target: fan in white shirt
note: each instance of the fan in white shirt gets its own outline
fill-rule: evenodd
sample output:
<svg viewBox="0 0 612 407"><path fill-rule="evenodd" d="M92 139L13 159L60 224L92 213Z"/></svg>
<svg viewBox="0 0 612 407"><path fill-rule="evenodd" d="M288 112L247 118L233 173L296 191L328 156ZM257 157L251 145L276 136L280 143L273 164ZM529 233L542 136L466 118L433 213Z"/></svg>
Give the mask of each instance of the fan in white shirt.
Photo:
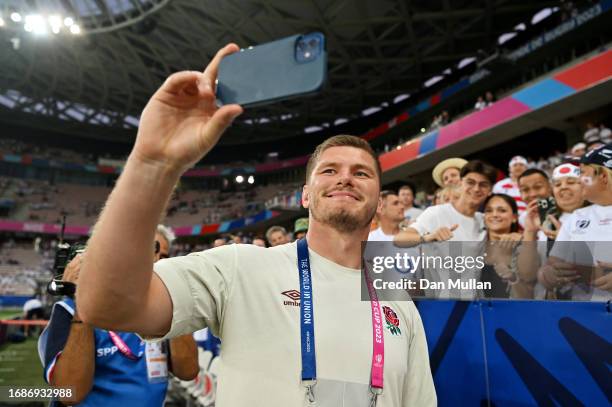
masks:
<svg viewBox="0 0 612 407"><path fill-rule="evenodd" d="M498 194L504 194L513 198L516 202L520 216L526 209L526 202L522 199L518 184L518 179L528 168L526 159L521 156L514 156L509 162L509 177L498 181L494 186L492 192Z"/></svg>
<svg viewBox="0 0 612 407"><path fill-rule="evenodd" d="M584 198L594 205L576 210L561 227L548 263L538 274L539 281L544 285L558 287L573 285L571 299L608 300L612 298L612 238L610 232L612 225L612 144L609 144L589 152L581 159L581 180L584 190ZM585 242L581 246L575 242Z"/></svg>
<svg viewBox="0 0 612 407"><path fill-rule="evenodd" d="M400 187L398 191L398 196L401 203L404 207L404 217L406 221L411 222L415 221L418 216L423 212L423 210L414 206L414 202L415 192L413 187L409 184L405 184Z"/></svg>
<svg viewBox="0 0 612 407"><path fill-rule="evenodd" d="M400 231L399 226L402 221L404 221L404 207L400 201L398 195L393 191L385 190L380 192L380 198L379 205L377 209L376 217L379 227L368 234L368 241L393 241L394 236Z"/></svg>
<svg viewBox="0 0 612 407"><path fill-rule="evenodd" d="M462 242L460 255L467 256L475 256L479 254L486 235L482 213L477 212L479 208L490 194L497 170L481 161L474 160L465 164L461 170L461 194L456 202L433 206L426 209L413 224L404 231L400 232L395 239L395 245L402 247L410 247L416 244L449 241ZM445 257L449 255L449 245L434 245L427 245L428 255ZM424 272L432 278L440 278L455 270L436 269L430 268ZM460 274L461 280L479 277L479 270L471 270ZM475 295L474 291L469 293L464 290L460 294L461 298ZM449 293L434 293L435 296L445 295Z"/></svg>

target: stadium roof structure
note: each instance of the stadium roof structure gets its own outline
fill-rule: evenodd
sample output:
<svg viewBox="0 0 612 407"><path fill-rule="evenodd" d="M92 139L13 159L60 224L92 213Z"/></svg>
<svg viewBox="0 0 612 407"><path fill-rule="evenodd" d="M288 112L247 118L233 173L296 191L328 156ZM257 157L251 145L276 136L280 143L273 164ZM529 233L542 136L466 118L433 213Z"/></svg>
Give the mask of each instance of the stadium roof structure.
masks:
<svg viewBox="0 0 612 407"><path fill-rule="evenodd" d="M229 42L247 47L298 33L321 31L328 37L328 83L323 92L315 96L249 109L222 140L221 144L234 145L315 136L317 131L359 119L389 107L457 69L459 62L496 50L500 35L511 32L543 8L559 5L556 0L534 0L526 2L506 0L126 0L0 0L0 120L25 125L41 124L48 128L102 139L131 141L138 123L137 118L150 96L169 74L178 70L201 70L220 47ZM45 17L59 16L61 20L38 30L31 16L29 31L24 30L24 20L34 14Z"/></svg>

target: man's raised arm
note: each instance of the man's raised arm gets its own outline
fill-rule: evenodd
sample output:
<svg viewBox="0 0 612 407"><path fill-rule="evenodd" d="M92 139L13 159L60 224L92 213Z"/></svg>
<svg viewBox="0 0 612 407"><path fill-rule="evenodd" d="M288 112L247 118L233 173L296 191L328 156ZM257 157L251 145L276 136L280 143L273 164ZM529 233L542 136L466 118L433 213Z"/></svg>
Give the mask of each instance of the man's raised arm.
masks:
<svg viewBox="0 0 612 407"><path fill-rule="evenodd" d="M81 282L76 296L81 318L86 322L102 328L135 332L152 336L161 336L169 330L172 318L172 301L162 281L153 274L152 252L156 227L162 217L168 200L180 176L214 147L223 132L243 110L238 104L216 108L214 90L219 62L225 56L237 51L238 46L231 44L219 51L204 72L186 71L171 75L150 99L142 114L136 142L123 171L110 195L91 236L81 271Z"/></svg>

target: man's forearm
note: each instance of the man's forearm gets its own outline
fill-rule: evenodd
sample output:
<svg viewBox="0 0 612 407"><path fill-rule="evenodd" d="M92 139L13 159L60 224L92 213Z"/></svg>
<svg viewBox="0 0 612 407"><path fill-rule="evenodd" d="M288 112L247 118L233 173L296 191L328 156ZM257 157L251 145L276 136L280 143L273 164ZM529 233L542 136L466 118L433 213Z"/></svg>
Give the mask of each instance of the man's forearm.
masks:
<svg viewBox="0 0 612 407"><path fill-rule="evenodd" d="M412 228L407 228L407 229L398 233L394 238L394 244L399 247L412 247L422 242L422 237L416 229Z"/></svg>
<svg viewBox="0 0 612 407"><path fill-rule="evenodd" d="M188 334L170 340L171 370L173 374L182 380L191 380L195 378L199 371L197 345L192 334Z"/></svg>
<svg viewBox="0 0 612 407"><path fill-rule="evenodd" d="M64 388L71 388L73 392L73 397L62 401L71 405L80 402L85 398L92 388L95 366L94 331L92 327L86 324L80 323L72 323L69 336L65 346L60 356L57 361L50 380L52 386Z"/></svg>
<svg viewBox="0 0 612 407"><path fill-rule="evenodd" d="M145 162L131 156L110 195L90 238L83 262L77 295L80 313L83 319L97 326L113 329L124 329L129 327L129 322L137 317L147 299L147 295L152 276L153 262L153 249L155 229L180 174L176 169L164 167L158 163Z"/></svg>

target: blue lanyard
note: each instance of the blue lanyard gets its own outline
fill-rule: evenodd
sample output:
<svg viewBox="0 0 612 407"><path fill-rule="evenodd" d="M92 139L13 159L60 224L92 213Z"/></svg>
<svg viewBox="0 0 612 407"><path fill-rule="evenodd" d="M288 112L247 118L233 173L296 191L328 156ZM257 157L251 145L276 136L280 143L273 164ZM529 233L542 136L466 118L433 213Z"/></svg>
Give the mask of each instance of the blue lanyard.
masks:
<svg viewBox="0 0 612 407"><path fill-rule="evenodd" d="M301 374L302 384L306 386L308 402L315 403L315 398L313 389L316 382L316 361L315 354L314 321L311 272L310 268L308 246L306 238L297 241L298 266L300 283L300 321L302 370ZM380 313L380 307L375 290L366 271L365 276L372 309L373 335L373 344L372 367L370 385L371 394L370 406L376 406L378 396L382 394L383 388L384 344L384 339Z"/></svg>
<svg viewBox="0 0 612 407"><path fill-rule="evenodd" d="M316 381L316 362L315 357L314 322L311 273L309 259L308 245L306 239L304 238L297 241L298 265L300 284L300 317L301 339L301 350L302 366L301 377L303 382Z"/></svg>

